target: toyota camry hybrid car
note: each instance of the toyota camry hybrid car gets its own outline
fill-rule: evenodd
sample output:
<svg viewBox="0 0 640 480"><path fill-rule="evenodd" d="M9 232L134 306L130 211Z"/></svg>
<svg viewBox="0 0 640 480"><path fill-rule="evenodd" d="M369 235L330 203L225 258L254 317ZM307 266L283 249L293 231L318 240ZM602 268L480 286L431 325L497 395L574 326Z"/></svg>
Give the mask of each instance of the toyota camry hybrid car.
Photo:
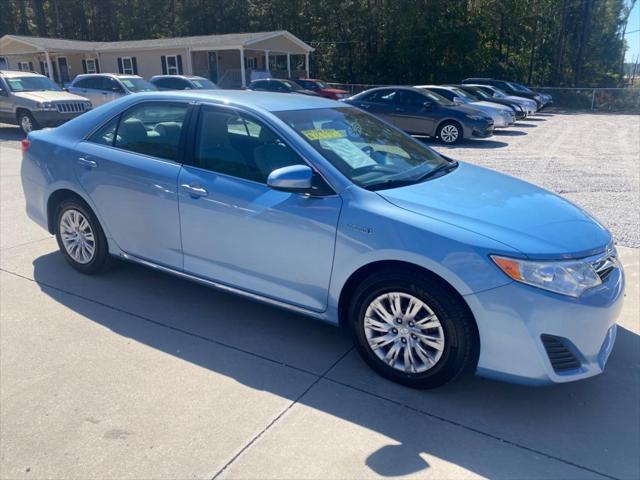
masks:
<svg viewBox="0 0 640 480"><path fill-rule="evenodd" d="M189 91L134 94L105 105L52 130L33 132L23 141L22 182L29 217L56 236L62 254L71 266L85 274L99 273L116 257L349 328L364 360L381 375L412 387L429 388L444 384L466 370L488 377L533 384L573 381L601 373L615 342L617 317L622 305L624 278L609 231L585 211L551 192L500 173L447 158L372 115L343 103L318 97L251 91Z"/></svg>

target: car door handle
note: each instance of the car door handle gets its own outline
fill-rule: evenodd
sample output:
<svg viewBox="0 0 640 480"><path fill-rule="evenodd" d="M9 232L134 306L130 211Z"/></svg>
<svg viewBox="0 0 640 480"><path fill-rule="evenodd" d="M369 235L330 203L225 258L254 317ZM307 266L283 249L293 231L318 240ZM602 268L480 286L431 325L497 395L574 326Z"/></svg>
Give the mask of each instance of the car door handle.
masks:
<svg viewBox="0 0 640 480"><path fill-rule="evenodd" d="M98 165L96 161L83 157L79 157L78 159L78 163L88 168L96 168Z"/></svg>
<svg viewBox="0 0 640 480"><path fill-rule="evenodd" d="M182 183L181 188L185 191L193 198L205 197L208 196L208 191L204 188L200 186L187 184L183 184Z"/></svg>
<svg viewBox="0 0 640 480"><path fill-rule="evenodd" d="M395 110L397 112L404 112L405 110L404 108L396 107Z"/></svg>

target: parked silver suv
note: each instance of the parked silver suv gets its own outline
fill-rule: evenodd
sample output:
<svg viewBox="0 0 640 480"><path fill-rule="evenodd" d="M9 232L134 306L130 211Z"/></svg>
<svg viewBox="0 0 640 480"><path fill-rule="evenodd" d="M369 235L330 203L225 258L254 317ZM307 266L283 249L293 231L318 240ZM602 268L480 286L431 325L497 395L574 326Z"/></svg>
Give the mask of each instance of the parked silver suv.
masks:
<svg viewBox="0 0 640 480"><path fill-rule="evenodd" d="M29 72L0 70L0 123L18 124L25 134L43 127L50 127L59 125L79 115L92 108L92 104L87 98L64 91L47 77L39 74Z"/></svg>
<svg viewBox="0 0 640 480"><path fill-rule="evenodd" d="M85 96L90 99L94 106L99 106L126 95L140 92L157 91L158 88L138 75L131 75L102 73L100 74L85 74L77 75L68 89L70 92Z"/></svg>

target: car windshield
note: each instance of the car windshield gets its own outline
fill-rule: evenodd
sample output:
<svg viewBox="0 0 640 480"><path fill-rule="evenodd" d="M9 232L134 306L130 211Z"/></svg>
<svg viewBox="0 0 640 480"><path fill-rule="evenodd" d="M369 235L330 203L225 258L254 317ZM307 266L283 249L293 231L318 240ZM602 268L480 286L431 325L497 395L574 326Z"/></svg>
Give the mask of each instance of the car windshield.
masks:
<svg viewBox="0 0 640 480"><path fill-rule="evenodd" d="M22 77L10 77L5 79L10 89L15 92L44 91L61 91L62 89L56 84L46 77L32 76L26 76Z"/></svg>
<svg viewBox="0 0 640 480"><path fill-rule="evenodd" d="M458 96L463 98L469 101L474 102L480 100L477 97L463 90L458 88L452 87L451 90L454 93Z"/></svg>
<svg viewBox="0 0 640 480"><path fill-rule="evenodd" d="M157 91L158 89L155 85L143 79L139 78L120 78L119 80L123 83L128 90L135 93L142 92Z"/></svg>
<svg viewBox="0 0 640 480"><path fill-rule="evenodd" d="M455 103L438 94L433 92L429 90L420 89L420 93L427 97L431 101L439 104L445 106L455 106Z"/></svg>
<svg viewBox="0 0 640 480"><path fill-rule="evenodd" d="M274 113L292 128L307 142L351 181L364 188L375 190L413 184L424 180L434 173L453 165L431 149L398 130L370 115L357 109L349 107L342 108L303 110L276 112Z"/></svg>
<svg viewBox="0 0 640 480"><path fill-rule="evenodd" d="M293 90L301 90L302 88L300 85L294 82L286 80L278 80L282 83L288 87Z"/></svg>
<svg viewBox="0 0 640 480"><path fill-rule="evenodd" d="M488 88L490 88L493 93L494 91L494 96L498 97L499 98L503 98L507 96L506 92L505 92L498 88L493 86L492 86Z"/></svg>
<svg viewBox="0 0 640 480"><path fill-rule="evenodd" d="M296 81L304 88L309 89L323 89L330 88L328 84L325 82L317 80L308 80L300 79Z"/></svg>
<svg viewBox="0 0 640 480"><path fill-rule="evenodd" d="M491 96L480 88L478 87L465 87L465 92L468 91L466 88L473 91L473 94L481 99L488 99L492 98Z"/></svg>
<svg viewBox="0 0 640 480"><path fill-rule="evenodd" d="M213 82L207 79L201 78L194 78L190 79L192 84L194 85L196 89L218 89L219 87Z"/></svg>
<svg viewBox="0 0 640 480"><path fill-rule="evenodd" d="M510 87L517 91L528 93L533 93L529 88L523 85L515 83L507 83L511 86Z"/></svg>

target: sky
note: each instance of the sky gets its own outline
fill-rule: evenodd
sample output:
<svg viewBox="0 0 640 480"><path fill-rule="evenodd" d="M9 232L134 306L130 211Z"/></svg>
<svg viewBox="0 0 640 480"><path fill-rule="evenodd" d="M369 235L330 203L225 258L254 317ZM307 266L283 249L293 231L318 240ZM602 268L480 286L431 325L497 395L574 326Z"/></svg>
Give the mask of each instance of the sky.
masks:
<svg viewBox="0 0 640 480"><path fill-rule="evenodd" d="M640 2L636 2L630 16L627 28L627 32L636 31L633 33L628 33L625 37L627 41L628 47L625 58L625 62L635 62L636 58L640 52Z"/></svg>

